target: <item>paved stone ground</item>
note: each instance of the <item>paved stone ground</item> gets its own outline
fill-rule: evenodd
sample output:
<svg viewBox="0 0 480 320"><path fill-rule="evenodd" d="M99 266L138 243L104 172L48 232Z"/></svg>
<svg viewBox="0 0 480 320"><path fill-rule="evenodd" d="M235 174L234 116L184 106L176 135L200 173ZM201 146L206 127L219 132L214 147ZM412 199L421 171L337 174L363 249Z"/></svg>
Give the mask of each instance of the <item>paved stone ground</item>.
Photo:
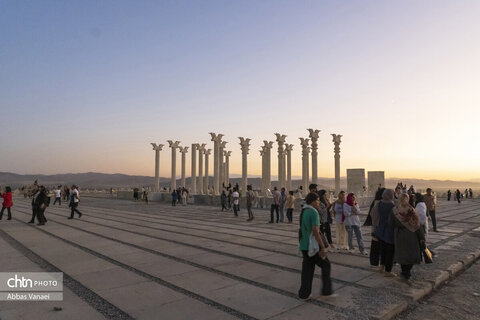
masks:
<svg viewBox="0 0 480 320"><path fill-rule="evenodd" d="M67 220L70 212L65 205L48 208L46 214L48 221L46 226L39 227L26 224L32 214L27 200L15 199L12 221L0 221L0 252L3 256L0 271L63 271L65 280L64 302L0 302L0 319L29 319L34 316L41 319L89 318L140 319L296 319L303 317L326 319L390 319L408 308L415 308L418 301L475 261L480 255L480 203L468 200L459 205L453 202L440 201L437 212L440 233L430 233L428 244L437 254L434 264L414 266L413 286L407 286L395 278L387 278L369 267L368 257L344 252L330 252L334 290L340 295L335 298L319 297L321 283L320 270L316 272L314 283L315 299L305 303L296 298L300 280L301 258L297 256L297 224L268 224L269 212L262 210L255 210L255 221L246 222L246 210L240 211L240 218L234 218L231 212L221 213L218 208L203 206L172 207L164 204L152 203L148 205L121 200L82 197L80 209L84 214L81 219ZM362 230L367 248L370 242L369 227ZM52 311L54 306L62 307L62 311Z"/></svg>

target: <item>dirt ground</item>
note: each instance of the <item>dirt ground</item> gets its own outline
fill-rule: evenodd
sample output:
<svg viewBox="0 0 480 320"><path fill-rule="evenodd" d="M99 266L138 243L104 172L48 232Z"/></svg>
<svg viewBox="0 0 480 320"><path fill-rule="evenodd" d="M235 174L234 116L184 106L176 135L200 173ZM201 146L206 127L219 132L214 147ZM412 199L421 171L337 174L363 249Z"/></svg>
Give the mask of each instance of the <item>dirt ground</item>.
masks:
<svg viewBox="0 0 480 320"><path fill-rule="evenodd" d="M398 320L437 320L441 319L456 320L456 319L475 320L480 319L480 262L478 261L463 273L435 292L425 299L417 303L406 311L395 318Z"/></svg>

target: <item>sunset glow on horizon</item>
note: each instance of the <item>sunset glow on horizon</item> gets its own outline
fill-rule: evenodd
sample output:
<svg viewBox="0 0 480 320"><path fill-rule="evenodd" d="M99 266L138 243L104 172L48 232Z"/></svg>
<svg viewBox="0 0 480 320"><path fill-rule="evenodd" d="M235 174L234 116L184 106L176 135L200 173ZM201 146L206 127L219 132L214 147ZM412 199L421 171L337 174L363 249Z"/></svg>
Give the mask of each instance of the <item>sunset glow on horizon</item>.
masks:
<svg viewBox="0 0 480 320"><path fill-rule="evenodd" d="M261 175L260 148L264 140L273 141L271 169L273 179L277 174L277 146L274 133L287 134L286 142L294 145L292 155L292 176L301 176L301 151L299 137L308 138L307 128L319 129L318 177L334 177L333 133L341 134L341 176L345 176L347 168L363 168L367 171L385 171L386 177L450 180L480 180L479 120L480 116L480 1L341 1L230 1L59 2L55 1L29 2L1 1L0 6L0 76L1 134L0 171L27 174L79 173L88 171L154 176L154 156L150 142L165 144L160 158L160 177L170 177L171 151L166 140L176 140L189 147L186 168L190 176L191 143L204 143L213 150L209 132L223 133L231 154L230 175L241 174L241 153L238 136L252 139L248 159L248 175ZM180 154L177 154L177 174L180 178ZM212 159L209 172L213 174Z"/></svg>

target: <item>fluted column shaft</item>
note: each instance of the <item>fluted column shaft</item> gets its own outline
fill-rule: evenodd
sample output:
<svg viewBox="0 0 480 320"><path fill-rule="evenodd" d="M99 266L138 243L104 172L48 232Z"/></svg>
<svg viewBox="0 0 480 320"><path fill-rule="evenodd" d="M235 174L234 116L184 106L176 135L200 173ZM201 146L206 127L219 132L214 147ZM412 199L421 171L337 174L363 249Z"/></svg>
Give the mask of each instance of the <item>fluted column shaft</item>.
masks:
<svg viewBox="0 0 480 320"><path fill-rule="evenodd" d="M204 187L204 192L205 194L209 194L208 190L209 184L209 156L211 152L211 149L209 149L204 151L205 159L205 168Z"/></svg>
<svg viewBox="0 0 480 320"><path fill-rule="evenodd" d="M335 194L339 195L338 194L340 191L340 147L341 139L342 135L332 134L334 145L334 150L335 170Z"/></svg>
<svg viewBox="0 0 480 320"><path fill-rule="evenodd" d="M180 141L176 141L174 142L170 140L168 140L169 146L170 146L172 150L172 154L171 173L171 190L175 190L176 188L176 153L178 146L179 148Z"/></svg>
<svg viewBox="0 0 480 320"><path fill-rule="evenodd" d="M179 147L182 155L181 158L181 185L182 187L186 187L186 154L188 151L188 147Z"/></svg>
<svg viewBox="0 0 480 320"><path fill-rule="evenodd" d="M196 171L196 152L198 144L192 144L191 147L191 192L192 194L196 194L197 192L197 187L196 178L197 180Z"/></svg>
<svg viewBox="0 0 480 320"><path fill-rule="evenodd" d="M317 154L318 146L318 142L319 134L320 130L308 129L306 130L308 130L310 134L309 136L311 140L311 148L312 152L311 156L312 160L312 183L318 184L318 152Z"/></svg>
<svg viewBox="0 0 480 320"><path fill-rule="evenodd" d="M248 182L248 173L247 158L249 150L250 142L251 139L247 138L239 137L242 154L242 178L241 187L244 195L246 195L246 191ZM263 166L263 162L262 161L262 166ZM263 189L263 184L262 187ZM263 167L262 168L263 171Z"/></svg>

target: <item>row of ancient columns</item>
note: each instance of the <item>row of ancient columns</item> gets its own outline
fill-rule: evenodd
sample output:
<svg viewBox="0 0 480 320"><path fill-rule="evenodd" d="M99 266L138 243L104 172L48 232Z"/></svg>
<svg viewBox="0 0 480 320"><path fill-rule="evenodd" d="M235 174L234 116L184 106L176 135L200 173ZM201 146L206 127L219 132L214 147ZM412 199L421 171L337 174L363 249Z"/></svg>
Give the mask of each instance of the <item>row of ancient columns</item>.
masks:
<svg viewBox="0 0 480 320"><path fill-rule="evenodd" d="M191 147L192 152L191 159L191 183L190 188L192 193L208 194L209 160L211 149L206 149L206 144L198 144L194 143ZM302 189L308 191L309 182L318 183L318 140L320 130L308 129L310 139L301 137L300 142L302 149ZM223 134L210 133L211 139L214 143L213 186L215 194L219 194L224 184L229 185L229 159L232 151L225 151L227 142L222 140ZM292 190L291 175L291 153L294 144L285 144L286 136L275 132L278 147L278 179L280 187L284 187L288 190ZM274 142L265 140L260 152L262 159L262 183L261 187L263 192L271 188L271 151ZM178 148L182 154L181 179L182 186L185 186L185 160L188 147L181 147L179 141L167 140L172 150L172 160L171 189L176 189L176 149ZM245 191L248 183L247 157L251 139L239 137L242 154L242 175L241 190ZM334 144L335 174L335 190L337 194L340 189L340 151L341 135L332 134ZM155 154L155 191L159 191L159 153L164 145L152 143ZM310 180L309 164L310 152L312 153L312 179ZM197 184L197 150L198 152L198 187ZM203 170L205 158L205 175ZM308 145L311 138L311 146Z"/></svg>

